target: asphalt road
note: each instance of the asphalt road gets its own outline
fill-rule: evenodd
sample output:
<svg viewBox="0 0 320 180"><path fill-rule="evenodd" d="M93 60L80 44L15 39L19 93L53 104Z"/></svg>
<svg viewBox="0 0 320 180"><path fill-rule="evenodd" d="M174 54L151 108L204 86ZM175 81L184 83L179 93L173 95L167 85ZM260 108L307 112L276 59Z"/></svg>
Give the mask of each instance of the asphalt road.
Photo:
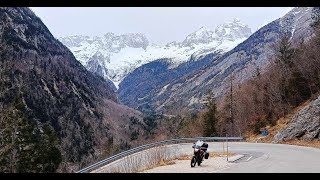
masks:
<svg viewBox="0 0 320 180"><path fill-rule="evenodd" d="M229 151L238 154L245 155L241 158L232 162L227 162L226 158L222 161L217 158L211 158L216 160L205 160L202 167L198 167L192 171L201 173L202 172L234 173L320 173L320 149L298 146L279 144L252 143L238 142L231 142L233 143L228 143ZM188 161L179 161L169 167L160 167L147 171L150 172L186 172L191 171L190 162ZM215 142L216 143L208 143L211 152L223 152L223 144ZM181 146L186 146L186 150L191 150L191 144L184 144ZM226 144L224 144L225 149L226 151Z"/></svg>
<svg viewBox="0 0 320 180"><path fill-rule="evenodd" d="M244 157L234 162L235 164L226 169L217 172L240 173L305 173L320 173L320 149L290 145L278 144L252 143L242 143L238 142L236 143L229 143L229 147L230 151L239 154L245 155Z"/></svg>

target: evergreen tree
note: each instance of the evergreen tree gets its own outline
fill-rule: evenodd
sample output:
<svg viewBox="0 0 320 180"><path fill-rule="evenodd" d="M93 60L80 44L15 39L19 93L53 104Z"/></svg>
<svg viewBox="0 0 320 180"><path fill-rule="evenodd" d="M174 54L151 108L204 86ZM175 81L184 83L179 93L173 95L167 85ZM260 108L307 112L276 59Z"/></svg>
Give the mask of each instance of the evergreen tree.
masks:
<svg viewBox="0 0 320 180"><path fill-rule="evenodd" d="M217 115L217 108L215 100L214 95L210 90L207 97L207 100L205 104L207 108L207 112L205 113L203 117L204 119L204 136L213 136L217 135L216 125L218 120Z"/></svg>
<svg viewBox="0 0 320 180"><path fill-rule="evenodd" d="M283 36L280 40L276 48L276 63L286 70L288 70L285 68L291 68L293 65L293 58L295 50L292 46L291 42L290 41L290 37L287 35L283 35Z"/></svg>
<svg viewBox="0 0 320 180"><path fill-rule="evenodd" d="M313 21L314 22L310 25L315 29L319 28L320 24L320 7L314 7L312 10L312 14L311 16Z"/></svg>
<svg viewBox="0 0 320 180"><path fill-rule="evenodd" d="M37 125L36 122L29 120L24 112L25 108L20 96L17 96L13 101L13 103L4 111L0 111L1 116L0 123L0 137L1 135L0 144L0 172L55 172L62 160L62 157L60 151L57 147L60 143L53 129L49 124Z"/></svg>
<svg viewBox="0 0 320 180"><path fill-rule="evenodd" d="M295 106L299 105L302 102L310 97L311 95L306 78L302 74L294 63L296 56L299 52L293 48L288 36L284 36L280 41L278 47L276 55L276 62L282 74L280 87L281 89L282 99L290 105Z"/></svg>

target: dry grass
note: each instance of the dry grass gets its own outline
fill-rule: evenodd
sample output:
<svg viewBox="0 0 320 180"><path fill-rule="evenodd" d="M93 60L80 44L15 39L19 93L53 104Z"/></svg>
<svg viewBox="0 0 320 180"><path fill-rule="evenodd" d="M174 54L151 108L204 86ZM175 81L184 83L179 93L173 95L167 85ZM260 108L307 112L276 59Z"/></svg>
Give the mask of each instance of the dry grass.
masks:
<svg viewBox="0 0 320 180"><path fill-rule="evenodd" d="M248 134L247 135L248 138L245 140L248 142L256 142L271 143L273 138L278 132L287 127L288 123L291 119L293 115L294 114L289 114L283 118L281 118L277 121L276 125L271 127L269 126L267 126L265 127L268 132L268 135L266 136L264 136L260 134L257 135L252 133Z"/></svg>
<svg viewBox="0 0 320 180"><path fill-rule="evenodd" d="M272 127L268 126L266 128L268 132L268 135L264 137L260 134L259 135L251 134L247 133L246 136L249 137L245 140L248 142L258 142L271 143L273 138L278 132L287 127L290 122L291 122L292 118L294 115L295 114L311 102L308 100L301 105L297 107L290 113L284 117L278 120L276 125ZM285 144L302 146L311 147L320 148L320 139L317 139L309 141L294 139L295 140L291 140L280 142L281 144Z"/></svg>
<svg viewBox="0 0 320 180"><path fill-rule="evenodd" d="M159 165L162 166L171 165L175 164L175 162L171 160L168 161L168 160L161 159Z"/></svg>
<svg viewBox="0 0 320 180"><path fill-rule="evenodd" d="M311 147L320 148L320 140L315 140L307 141L299 140L295 139L297 140L293 140L282 142L280 143L284 144L288 144L293 145L304 146Z"/></svg>
<svg viewBox="0 0 320 180"><path fill-rule="evenodd" d="M228 156L226 155L231 156L235 155L236 154L232 152L228 152L228 153L227 155L227 152L210 152L209 154L209 158L212 157L223 157ZM191 160L192 158L192 156L180 156L182 157L178 157L177 160Z"/></svg>
<svg viewBox="0 0 320 180"><path fill-rule="evenodd" d="M191 160L192 158L192 156L180 156L182 157L178 157L177 160Z"/></svg>
<svg viewBox="0 0 320 180"><path fill-rule="evenodd" d="M136 172L141 172L155 168L156 167L160 167L158 166L150 166L146 168L138 171Z"/></svg>
<svg viewBox="0 0 320 180"><path fill-rule="evenodd" d="M209 152L209 157L224 157L228 155L228 156L232 156L236 154L232 152L227 152L229 153L225 152L211 152L210 154Z"/></svg>
<svg viewBox="0 0 320 180"><path fill-rule="evenodd" d="M291 122L292 118L294 115L295 114L311 102L308 100L301 105L297 107L290 113L284 117L279 119L276 124L277 125L270 127L271 126L267 126L265 127L268 132L268 135L266 136L265 137L260 134L258 135L252 133L248 133L244 135L247 137L246 141L249 142L256 142L271 143L273 138L278 132L287 127L290 122Z"/></svg>
<svg viewBox="0 0 320 180"><path fill-rule="evenodd" d="M157 164L155 164L151 166L149 166L143 169L137 171L137 172L141 172L155 168L160 166L164 166L176 164L175 161L171 160L167 160L161 159L159 163Z"/></svg>
<svg viewBox="0 0 320 180"><path fill-rule="evenodd" d="M171 150L166 146L159 146L130 155L120 159L115 163L111 163L108 168L102 169L101 170L102 172L121 173L130 173L139 172L147 169L151 169L155 167L166 165L169 165L174 163L171 156L174 156L173 151Z"/></svg>

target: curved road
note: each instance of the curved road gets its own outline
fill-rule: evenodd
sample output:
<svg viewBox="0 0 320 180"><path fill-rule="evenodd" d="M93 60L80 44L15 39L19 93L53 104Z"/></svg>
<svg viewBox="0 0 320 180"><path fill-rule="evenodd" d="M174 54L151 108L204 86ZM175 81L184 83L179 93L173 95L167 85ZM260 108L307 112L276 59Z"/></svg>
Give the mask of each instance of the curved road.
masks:
<svg viewBox="0 0 320 180"><path fill-rule="evenodd" d="M203 164L206 166L202 168L208 168L212 167L212 171L205 171L208 172L233 173L281 173L305 173L309 172L314 173L320 173L320 149L315 148L298 146L279 144L253 143L237 142L229 142L228 145L231 152L244 155L243 157L233 162L228 162L226 166L217 170L213 163L209 163L212 161L205 160ZM214 152L223 152L223 147L222 143L215 142L213 143L209 143L209 149ZM175 172L179 171L183 172L191 168L188 160L183 163L183 164L187 163L189 165L178 166L182 161L170 166L177 166L174 168L172 168ZM192 151L191 144L183 144L190 147L190 151ZM157 172L156 168L151 172Z"/></svg>

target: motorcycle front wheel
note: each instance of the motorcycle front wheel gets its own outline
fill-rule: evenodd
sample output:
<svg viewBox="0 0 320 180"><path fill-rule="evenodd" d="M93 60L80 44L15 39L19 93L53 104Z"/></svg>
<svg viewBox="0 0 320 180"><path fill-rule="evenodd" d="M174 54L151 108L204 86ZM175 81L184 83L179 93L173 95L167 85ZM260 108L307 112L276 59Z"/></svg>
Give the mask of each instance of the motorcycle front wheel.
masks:
<svg viewBox="0 0 320 180"><path fill-rule="evenodd" d="M195 167L195 166L197 162L196 157L194 155L191 160L191 167Z"/></svg>

